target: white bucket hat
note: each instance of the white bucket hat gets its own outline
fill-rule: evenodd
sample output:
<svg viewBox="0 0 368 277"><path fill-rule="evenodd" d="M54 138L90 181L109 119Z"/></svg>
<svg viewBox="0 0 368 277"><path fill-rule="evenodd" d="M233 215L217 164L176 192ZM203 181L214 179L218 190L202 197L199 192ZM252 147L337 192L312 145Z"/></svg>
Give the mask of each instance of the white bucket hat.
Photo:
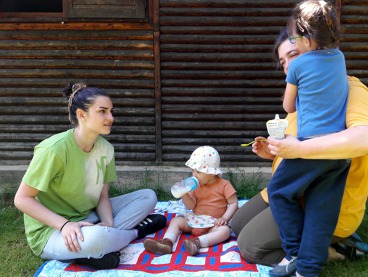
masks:
<svg viewBox="0 0 368 277"><path fill-rule="evenodd" d="M192 153L190 159L184 164L193 170L196 170L203 173L210 174L216 174L214 175L222 174L222 172L220 168L220 157L218 153L213 147L207 146L202 146L198 148Z"/></svg>

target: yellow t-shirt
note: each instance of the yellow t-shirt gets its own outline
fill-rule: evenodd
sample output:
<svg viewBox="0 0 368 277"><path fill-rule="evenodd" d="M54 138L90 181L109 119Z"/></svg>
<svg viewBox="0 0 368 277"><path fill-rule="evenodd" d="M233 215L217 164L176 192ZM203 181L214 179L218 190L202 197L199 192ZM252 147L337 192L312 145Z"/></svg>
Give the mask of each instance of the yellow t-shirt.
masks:
<svg viewBox="0 0 368 277"><path fill-rule="evenodd" d="M365 210L368 193L368 155L363 156L352 159L350 170L346 181L346 185L337 226L333 235L340 237L347 237L354 233L360 225L363 219ZM368 125L368 88L363 84L357 78L348 76L349 88L348 103L346 115L346 123L348 129L357 126ZM296 113L288 115L286 118L289 122L288 128L286 129L285 133L295 136L297 127L296 120ZM277 156L272 163L272 172L273 174L283 158ZM264 200L268 202L267 188L260 192Z"/></svg>

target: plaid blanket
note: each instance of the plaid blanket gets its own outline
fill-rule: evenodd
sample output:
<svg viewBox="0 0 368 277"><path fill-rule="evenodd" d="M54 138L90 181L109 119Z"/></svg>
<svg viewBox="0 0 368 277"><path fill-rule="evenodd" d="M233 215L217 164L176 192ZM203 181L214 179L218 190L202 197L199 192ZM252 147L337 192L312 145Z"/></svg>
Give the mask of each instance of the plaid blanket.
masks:
<svg viewBox="0 0 368 277"><path fill-rule="evenodd" d="M144 248L143 243L145 239L134 241L121 250L120 265L116 268L112 270L95 270L87 266L65 263L54 260L45 262L36 273L34 277L68 276L79 277L116 276L126 276L130 277L151 276L156 275L161 277L172 276L198 277L207 276L215 277L220 276L264 277L268 276L269 267L247 263L241 256L236 242L236 238L234 234L226 241L218 245L200 249L200 252L195 256L191 256L184 250L183 241L192 236L189 234L181 234L174 246L174 250L172 254L164 255L158 255L147 252ZM184 205L179 201L170 201L168 202L161 202L156 205L155 213L160 213L165 215L169 221L179 213L183 213ZM149 236L155 238L162 238L167 228L156 233ZM244 204L244 201L238 204Z"/></svg>

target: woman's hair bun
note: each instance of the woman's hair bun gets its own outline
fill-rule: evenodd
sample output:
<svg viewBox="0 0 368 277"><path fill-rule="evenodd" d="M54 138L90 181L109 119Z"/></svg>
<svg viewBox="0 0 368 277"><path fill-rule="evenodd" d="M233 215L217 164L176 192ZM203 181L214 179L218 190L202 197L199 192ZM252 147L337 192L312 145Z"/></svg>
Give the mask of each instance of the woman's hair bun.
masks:
<svg viewBox="0 0 368 277"><path fill-rule="evenodd" d="M72 94L73 92L72 93L72 88L74 84L75 83L69 83L63 90L63 95L69 98Z"/></svg>
<svg viewBox="0 0 368 277"><path fill-rule="evenodd" d="M74 94L78 92L81 89L86 87L86 84L82 83L73 83L71 82L65 87L63 91L63 95L69 98Z"/></svg>

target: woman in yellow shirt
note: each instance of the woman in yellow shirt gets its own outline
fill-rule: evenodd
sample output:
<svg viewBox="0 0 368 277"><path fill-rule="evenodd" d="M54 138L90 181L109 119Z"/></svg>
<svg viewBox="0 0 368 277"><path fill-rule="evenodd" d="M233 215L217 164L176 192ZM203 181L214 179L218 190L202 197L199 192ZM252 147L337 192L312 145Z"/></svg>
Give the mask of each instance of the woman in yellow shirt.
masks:
<svg viewBox="0 0 368 277"><path fill-rule="evenodd" d="M338 222L332 242L336 246L344 246L355 243L359 245L359 238L355 233L361 223L364 216L368 191L368 89L356 77L348 77L349 87L348 105L346 115L346 123L347 129L337 133L304 141L300 141L295 138L296 132L296 112L287 116L289 123L286 131L287 137L283 140L277 140L269 137L266 142L258 142L253 145L253 152L260 157L273 160L272 171L273 173L283 158L324 159L330 159L353 158L347 179ZM248 262L262 264L270 266L278 263L286 256L282 248L278 228L273 218L268 203L267 190L265 189L242 206L233 217L232 224L233 230L238 237L237 241L241 254ZM274 52L286 75L290 62L300 54L295 44L289 43L287 34L284 30L280 35L275 44ZM335 257L344 258L335 251ZM356 249L348 248L355 251L349 255L356 255ZM366 254L368 249L362 249L365 251L359 253Z"/></svg>

